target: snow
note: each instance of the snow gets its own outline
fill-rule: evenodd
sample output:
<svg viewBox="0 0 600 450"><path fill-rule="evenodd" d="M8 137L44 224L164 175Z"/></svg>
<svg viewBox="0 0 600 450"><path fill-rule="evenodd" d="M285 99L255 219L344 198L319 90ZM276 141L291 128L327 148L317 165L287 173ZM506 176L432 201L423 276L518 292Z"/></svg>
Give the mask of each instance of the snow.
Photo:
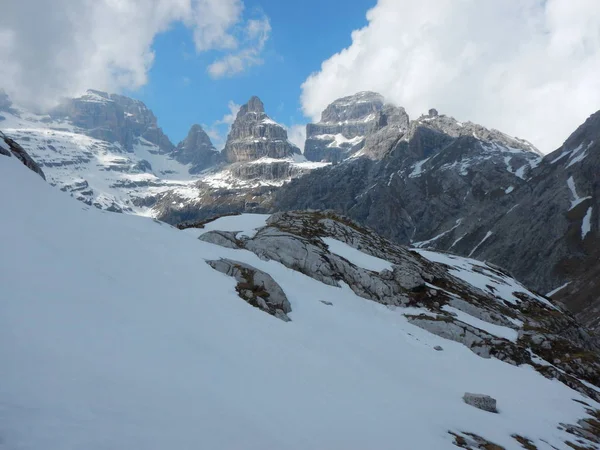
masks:
<svg viewBox="0 0 600 450"><path fill-rule="evenodd" d="M427 158L418 162L413 165L413 169L411 173L409 175L410 178L419 177L422 173L422 169L423 165L431 158Z"/></svg>
<svg viewBox="0 0 600 450"><path fill-rule="evenodd" d="M490 231L488 231L484 237L472 250L468 256L471 257L476 251L488 238L492 236L493 233Z"/></svg>
<svg viewBox="0 0 600 450"><path fill-rule="evenodd" d="M90 90L88 90L85 95L79 98L82 102L83 101L91 103L109 103L113 102L112 100L101 96L94 92Z"/></svg>
<svg viewBox="0 0 600 450"><path fill-rule="evenodd" d="M593 198L589 196L585 197L579 197L578 192L577 194L575 182L573 176L570 176L568 180L567 179L567 184L570 190L573 197L573 201L572 199L571 204L570 211L582 202L588 199L589 199Z"/></svg>
<svg viewBox="0 0 600 450"><path fill-rule="evenodd" d="M41 167L50 183L69 192L77 199L105 208L115 205L130 213L145 215L150 215L150 208L133 206L132 199L157 194L181 186L185 186L194 182L194 177L189 175L187 166L183 165L163 154L157 146L142 138L137 139L133 146L133 152L128 152L117 143L112 143L90 137L67 121L54 120L47 116L36 115L19 109L19 116L8 113L4 114L6 118L0 125L5 133L19 142ZM143 160L148 161L152 166L152 173L144 173L134 167ZM89 186L85 192L74 190L72 186L83 179ZM152 186L137 185L131 181L140 181L138 175L147 177L145 181L152 181ZM109 101L91 92L92 101L96 101L95 97Z"/></svg>
<svg viewBox="0 0 600 450"><path fill-rule="evenodd" d="M519 298L514 295L514 293L523 293L533 298L551 308L556 309L556 307L546 299L530 291L515 280L501 273L495 269L482 262L473 259L461 257L454 255L434 252L426 250L415 249L413 250L430 261L442 263L449 267L449 273L469 284L476 287L500 301L515 304L520 302Z"/></svg>
<svg viewBox="0 0 600 450"><path fill-rule="evenodd" d="M529 166L530 165L526 164L524 165L515 171L515 175L520 178L523 179L525 179L525 171Z"/></svg>
<svg viewBox="0 0 600 450"><path fill-rule="evenodd" d="M546 294L547 297L551 297L562 290L563 289L567 287L571 282L569 281L555 289L551 291Z"/></svg>
<svg viewBox="0 0 600 450"><path fill-rule="evenodd" d="M270 125L274 125L281 126L281 125L271 119L267 117L268 118L264 118L261 122L263 124Z"/></svg>
<svg viewBox="0 0 600 450"><path fill-rule="evenodd" d="M270 215L262 214L243 214L239 215L225 216L219 218L204 225L204 228L194 228L186 230L188 232L197 236L199 236L207 232L215 230L233 232L237 232L236 237L246 236L252 238L258 229L267 226L266 222Z"/></svg>
<svg viewBox="0 0 600 450"><path fill-rule="evenodd" d="M514 186L509 186L509 187L505 189L505 194L509 194L514 191Z"/></svg>
<svg viewBox="0 0 600 450"><path fill-rule="evenodd" d="M450 229L445 231L430 239L429 240L413 243L413 246L419 248L427 247L428 246L433 242L448 234L458 228L462 222L462 218L458 219L457 220L455 226Z"/></svg>
<svg viewBox="0 0 600 450"><path fill-rule="evenodd" d="M593 144L592 140L584 149L584 143L581 144L570 152L569 162L566 168L568 168L575 164L584 160L587 156L587 149Z"/></svg>
<svg viewBox="0 0 600 450"><path fill-rule="evenodd" d="M358 144L364 140L364 136L356 136L352 138L346 138L341 132L336 134L327 134L317 135L310 137L313 139L325 140L332 141L326 146L330 148L337 147L352 147Z"/></svg>
<svg viewBox="0 0 600 450"><path fill-rule="evenodd" d="M388 261L378 258L362 252L341 241L327 237L322 239L328 247L330 252L342 257L357 266L369 270L379 272L386 270L393 270L393 264Z"/></svg>
<svg viewBox="0 0 600 450"><path fill-rule="evenodd" d="M516 204L509 209L506 214L507 215L516 209L519 205L518 203Z"/></svg>
<svg viewBox="0 0 600 450"><path fill-rule="evenodd" d="M442 309L454 315L459 320L467 324L487 332L493 335L513 342L517 342L518 336L518 331L509 327L492 324L477 318L449 305L444 305Z"/></svg>
<svg viewBox="0 0 600 450"><path fill-rule="evenodd" d="M568 450L569 434L557 428L559 423L574 423L585 416L585 407L571 399L597 404L555 380L548 380L528 366L516 367L498 360L481 358L459 343L440 338L410 324L401 313L358 297L347 287L331 287L244 250L227 249L203 242L174 228L146 218L105 212L84 206L48 184L13 158L0 158L0 189L20 194L0 196L0 254L12 257L0 259L0 432L3 448L24 450L101 449L127 448L151 450L201 448L216 450L241 449L399 449L443 449L455 449L447 430L474 432L508 449L519 448L510 434L527 436L542 449L542 438L559 450ZM243 302L236 294L234 280L210 268L204 261L230 257L269 272L283 288L292 304L291 323L284 323ZM489 414L464 404L461 397L466 391L487 393L497 399L501 414ZM319 300L330 300L334 306L324 306ZM443 353L431 349L442 344Z"/></svg>
<svg viewBox="0 0 600 450"><path fill-rule="evenodd" d="M591 229L592 207L590 206L587 211L582 221L581 229L581 233L582 241L586 236L591 230Z"/></svg>
<svg viewBox="0 0 600 450"><path fill-rule="evenodd" d="M267 164L284 163L286 162L294 166L305 169L310 170L325 167L330 165L332 163L326 162L319 162L309 161L302 155L295 155L288 158L279 158L263 157L256 160L250 161L248 164L254 165L259 164Z"/></svg>

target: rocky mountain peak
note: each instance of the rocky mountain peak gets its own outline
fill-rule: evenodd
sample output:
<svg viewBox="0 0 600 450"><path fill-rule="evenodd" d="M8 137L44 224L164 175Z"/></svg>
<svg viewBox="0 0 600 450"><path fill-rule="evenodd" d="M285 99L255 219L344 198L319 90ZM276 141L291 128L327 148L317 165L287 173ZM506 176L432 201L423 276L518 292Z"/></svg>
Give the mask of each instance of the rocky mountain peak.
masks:
<svg viewBox="0 0 600 450"><path fill-rule="evenodd" d="M371 115L381 111L384 103L384 96L374 92L364 91L356 94L338 99L332 103L322 112L321 119L321 123L336 123L357 120L365 120Z"/></svg>
<svg viewBox="0 0 600 450"><path fill-rule="evenodd" d="M461 122L453 117L438 113L437 109L430 109L427 115L422 115L411 124L411 129L422 127L426 127L443 133L453 138L466 137L472 137L484 143L534 154L539 157L543 154L532 144L526 140L510 136L502 132L495 129L489 129L481 125L470 122ZM404 139L408 139L411 133L408 133Z"/></svg>
<svg viewBox="0 0 600 450"><path fill-rule="evenodd" d="M189 172L193 174L201 171L216 164L218 161L220 153L216 149L212 143L209 136L200 125L194 124L190 129L186 138L176 146L173 152L174 159L183 164L191 164Z"/></svg>
<svg viewBox="0 0 600 450"><path fill-rule="evenodd" d="M320 122L307 125L307 140L305 144L305 158L314 161L327 161L335 163L339 162L358 152L364 147L367 137L392 124L395 129L375 139L372 143L379 143L383 140L388 141L393 141L389 135L397 133L400 128L403 132L408 126L409 118L404 109L386 103L383 96L374 92L365 91L336 100L323 111ZM373 155L378 152L368 152Z"/></svg>
<svg viewBox="0 0 600 450"><path fill-rule="evenodd" d="M152 112L143 102L120 95L90 89L80 97L68 100L51 111L50 115L55 119L68 119L77 127L82 129L88 136L111 142L119 142L127 151L132 151L137 138L142 138L156 145L165 153L171 152L174 146L158 126L156 117Z"/></svg>
<svg viewBox="0 0 600 450"><path fill-rule="evenodd" d="M240 108L238 115L243 115L249 112L261 113L265 113L264 105L260 98L256 96L252 96L247 103Z"/></svg>
<svg viewBox="0 0 600 450"><path fill-rule="evenodd" d="M258 97L254 96L244 105L240 109L232 126L223 152L228 162L243 162L256 160L264 157L275 158L286 158L301 151L288 140L287 132L282 126L271 119L264 111L264 105Z"/></svg>
<svg viewBox="0 0 600 450"><path fill-rule="evenodd" d="M581 145L588 145L594 142L600 142L600 111L593 114L581 125L573 132L565 142L563 146L565 148L575 148Z"/></svg>

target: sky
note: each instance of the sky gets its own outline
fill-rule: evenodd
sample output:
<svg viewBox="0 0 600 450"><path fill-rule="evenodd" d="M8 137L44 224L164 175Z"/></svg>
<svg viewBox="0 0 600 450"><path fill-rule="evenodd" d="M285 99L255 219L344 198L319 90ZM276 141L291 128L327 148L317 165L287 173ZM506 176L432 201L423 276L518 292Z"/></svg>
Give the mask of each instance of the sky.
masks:
<svg viewBox="0 0 600 450"><path fill-rule="evenodd" d="M256 94L264 101L268 115L288 127L291 139L301 146L305 123L319 120L320 112L334 99L363 90L379 91L390 102L404 107L413 118L434 107L443 113L528 139L546 153L558 148L571 132L600 107L600 2L596 0L512 0L483 2L476 0L307 0L300 2L273 0L52 0L4 0L0 24L0 84L16 103L41 109L50 107L65 96L74 96L90 88L123 93L142 100L154 111L167 135L177 144L195 122L203 124L219 148L238 107Z"/></svg>

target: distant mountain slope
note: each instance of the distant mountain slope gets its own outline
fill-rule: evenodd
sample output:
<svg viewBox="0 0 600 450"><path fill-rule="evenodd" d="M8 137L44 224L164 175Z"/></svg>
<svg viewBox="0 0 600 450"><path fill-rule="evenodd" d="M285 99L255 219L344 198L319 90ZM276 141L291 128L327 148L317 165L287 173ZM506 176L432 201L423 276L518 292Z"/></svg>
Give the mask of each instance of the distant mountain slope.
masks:
<svg viewBox="0 0 600 450"><path fill-rule="evenodd" d="M103 212L80 204L49 186L14 158L0 157L0 189L17 194L0 196L0 253L12 257L0 259L0 361L0 431L3 447L24 449L177 448L244 449L369 448L387 449L520 448L522 443L539 448L599 448L596 423L600 396L595 344L571 318L494 267L463 258L399 247L345 219L321 213L278 214L270 218L241 216L221 219L201 229L178 230L150 219ZM487 394L496 400L497 413L480 410L491 402L464 393ZM287 323L269 314L276 305L289 305ZM300 258L306 265L293 265Z"/></svg>
<svg viewBox="0 0 600 450"><path fill-rule="evenodd" d="M46 115L39 115L7 103L1 112L0 130L20 144L43 169L50 183L71 194L86 204L113 211L148 214L147 199L163 191L187 186L193 179L188 172L190 166L182 164L172 157L173 146L156 125L156 118L141 102L96 91L89 91L86 95L72 100Z"/></svg>
<svg viewBox="0 0 600 450"><path fill-rule="evenodd" d="M475 257L495 262L509 269L520 279L546 293L554 291L553 296L567 303L587 325L596 326L600 324L600 292L597 275L600 270L600 235L599 231L600 197L600 112L597 112L576 130L559 149L545 157L537 168L532 171L530 180L510 194L510 201L498 205L476 224L474 220L465 220L464 224L472 223L471 227L460 225L455 231L440 239L433 246L437 248L448 249L450 240L465 235L451 250L464 254L472 253ZM490 235L479 247L474 248L486 235Z"/></svg>

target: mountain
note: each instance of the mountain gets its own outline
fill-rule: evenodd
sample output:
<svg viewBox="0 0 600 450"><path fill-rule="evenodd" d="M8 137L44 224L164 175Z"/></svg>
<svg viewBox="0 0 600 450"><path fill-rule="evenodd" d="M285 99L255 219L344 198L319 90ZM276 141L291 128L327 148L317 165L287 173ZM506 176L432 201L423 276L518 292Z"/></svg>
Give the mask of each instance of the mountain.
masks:
<svg viewBox="0 0 600 450"><path fill-rule="evenodd" d="M272 198L275 191L293 179L300 177L316 168L327 166L329 163L307 161L297 148L288 139L287 131L266 114L262 101L254 95L246 104L242 105L233 123L220 159L223 163L213 167L203 173L196 183L185 190L177 190L165 192L157 196L152 208L153 214L157 218L174 224L186 221L204 220L218 215L245 211L246 212L263 213L272 209Z"/></svg>
<svg viewBox="0 0 600 450"><path fill-rule="evenodd" d="M302 212L226 217L182 231L148 218L107 213L81 204L49 185L14 158L0 157L0 188L12 194L0 196L0 251L11 258L2 258L0 334L0 418L3 447L24 449L103 448L248 448L304 449L309 448L447 449L598 448L599 366L597 342L567 314L547 299L527 289L498 268L466 258L398 246L346 218L323 212Z"/></svg>
<svg viewBox="0 0 600 450"><path fill-rule="evenodd" d="M15 157L28 168L39 175L42 179L46 180L45 174L39 166L21 146L12 139L5 135L4 133L0 132L0 155L11 157Z"/></svg>
<svg viewBox="0 0 600 450"><path fill-rule="evenodd" d="M266 115L262 101L254 95L246 104L242 105L230 130L225 147L223 151L226 159L230 163L254 161L263 158L272 158L279 159L291 157L295 154L300 154L300 150L289 141L286 130Z"/></svg>
<svg viewBox="0 0 600 450"><path fill-rule="evenodd" d="M598 177L600 166L600 112L596 112L576 130L558 150L546 156L532 172L529 181L510 195L510 200L489 209L490 214L476 222L472 219L467 219L452 233L435 243L436 248L449 248L449 241L453 235L465 236L452 247L452 251L465 254L472 251L473 256L495 262L507 268L520 279L542 292L552 292L553 297L562 300L589 326L595 328L600 325L600 286L597 281L600 268L600 238L598 223L600 188ZM480 242L485 236L489 237L474 250L474 244Z"/></svg>
<svg viewBox="0 0 600 450"><path fill-rule="evenodd" d="M542 159L538 151L529 143L469 122L464 123L431 109L429 114L410 121L406 127L391 123L367 136L363 147L357 154L341 163L294 180L278 191L274 203L275 208L283 210L310 209L334 209L374 229L397 242L405 244L427 240L457 224L472 210L481 215L489 203L496 203L518 186L522 185L530 172Z"/></svg>
<svg viewBox="0 0 600 450"><path fill-rule="evenodd" d="M306 128L306 139L304 154L307 159L313 161L326 161L336 163L341 161L360 151L365 144L366 137L386 126L394 124L402 131L406 130L409 120L408 116L403 108L399 108L384 103L384 98L379 94L371 92L361 92L351 96L341 98L332 103L323 111L320 122L313 124L308 124Z"/></svg>
<svg viewBox="0 0 600 450"><path fill-rule="evenodd" d="M180 163L184 165L191 165L188 173L196 174L206 169L216 165L221 161L221 156L220 152L216 150L207 134L200 125L196 124L191 127L186 138L176 146L172 153L173 158Z"/></svg>
<svg viewBox="0 0 600 450"><path fill-rule="evenodd" d="M140 101L92 90L85 96L67 102L47 115L35 114L11 103L7 95L0 95L0 128L35 159L51 183L89 205L108 210L152 216L173 224L207 219L222 214L242 212L262 213L301 209L334 210L370 227L397 243L442 250L484 259L502 267L540 293L549 293L570 307L590 328L600 327L600 300L597 277L599 273L597 184L599 119L596 113L555 152L543 158L531 143L473 123L459 121L434 109L411 121L403 108L387 104L380 94L364 92L337 100L324 110L319 123L308 125L304 156L288 139L286 130L267 116L262 101L255 96L240 108L222 153L216 150L199 124L192 127L185 141L174 147L158 127L155 115Z"/></svg>
<svg viewBox="0 0 600 450"><path fill-rule="evenodd" d="M132 151L135 139L140 137L158 146L160 150L166 153L172 151L174 146L158 126L156 118L143 102L119 95L95 90L88 90L86 94L81 97L73 99L68 99L49 113L54 120L68 120L76 127L84 130L87 135L94 138L110 142L119 142L127 151Z"/></svg>
<svg viewBox="0 0 600 450"><path fill-rule="evenodd" d="M159 192L175 189L185 189L195 178L188 173L192 166L181 163L173 158L174 147L157 126L155 116L142 102L124 97L95 91L89 91L81 97L69 100L47 114L38 114L6 101L0 107L0 130L20 144L43 169L50 183L69 193L86 204L111 211L141 214L149 214L148 206Z"/></svg>

